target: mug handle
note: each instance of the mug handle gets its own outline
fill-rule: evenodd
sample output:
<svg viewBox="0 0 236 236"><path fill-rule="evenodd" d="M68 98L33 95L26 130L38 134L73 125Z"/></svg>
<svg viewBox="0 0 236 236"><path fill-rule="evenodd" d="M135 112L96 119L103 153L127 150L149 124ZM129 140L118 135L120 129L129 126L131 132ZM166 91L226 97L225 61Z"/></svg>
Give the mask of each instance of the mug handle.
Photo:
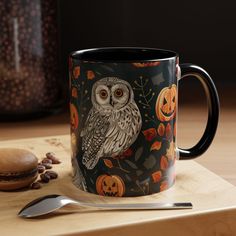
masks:
<svg viewBox="0 0 236 236"><path fill-rule="evenodd" d="M181 72L181 76L180 80L188 77L193 76L199 80L204 88L207 100L208 108L208 118L206 127L204 132L199 142L194 146L188 149L178 148L179 156L179 160L187 160L195 158L203 154L209 147L215 135L217 129L219 116L219 99L217 91L215 86L210 76L205 70L198 66L191 64L180 64Z"/></svg>

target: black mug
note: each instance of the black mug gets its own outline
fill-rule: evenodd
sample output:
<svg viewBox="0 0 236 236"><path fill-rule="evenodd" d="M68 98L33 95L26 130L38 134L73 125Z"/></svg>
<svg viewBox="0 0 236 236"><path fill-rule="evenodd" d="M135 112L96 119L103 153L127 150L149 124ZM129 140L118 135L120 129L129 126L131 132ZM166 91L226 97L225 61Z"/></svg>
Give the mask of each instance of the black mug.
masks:
<svg viewBox="0 0 236 236"><path fill-rule="evenodd" d="M197 157L204 153L210 145L214 137L217 128L219 113L219 101L217 92L214 84L207 72L198 66L191 64L185 64L179 65L179 59L178 54L172 51L146 48L100 48L77 51L72 53L69 60L70 74L70 88L71 98L70 102L71 120L71 132L73 181L76 186L85 191L105 196L140 196L160 192L172 186L175 181L175 159L185 160ZM176 124L178 97L178 80L189 77L194 76L200 81L205 90L208 103L208 119L205 131L199 142L194 147L187 149L181 149L176 146Z"/></svg>

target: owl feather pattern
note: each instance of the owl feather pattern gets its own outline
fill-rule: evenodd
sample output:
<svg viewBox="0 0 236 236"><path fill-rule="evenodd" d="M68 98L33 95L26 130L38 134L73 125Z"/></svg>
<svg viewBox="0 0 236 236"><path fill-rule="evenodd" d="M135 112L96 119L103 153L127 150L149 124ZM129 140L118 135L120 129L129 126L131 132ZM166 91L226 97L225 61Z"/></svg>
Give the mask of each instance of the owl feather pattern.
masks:
<svg viewBox="0 0 236 236"><path fill-rule="evenodd" d="M129 83L116 77L107 77L98 81L93 85L91 98L93 105L88 115L84 128L81 133L82 141L82 148L83 152L82 162L86 167L88 169L93 169L96 165L100 158L116 156L122 153L131 146L136 139L141 129L142 121L140 112L134 100L134 96L133 91Z"/></svg>

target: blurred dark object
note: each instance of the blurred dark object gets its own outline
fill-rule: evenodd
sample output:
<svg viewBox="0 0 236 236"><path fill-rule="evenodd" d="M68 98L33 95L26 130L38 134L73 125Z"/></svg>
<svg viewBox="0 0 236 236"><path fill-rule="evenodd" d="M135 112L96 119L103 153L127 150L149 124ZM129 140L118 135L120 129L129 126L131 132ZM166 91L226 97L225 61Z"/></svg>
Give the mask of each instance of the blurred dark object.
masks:
<svg viewBox="0 0 236 236"><path fill-rule="evenodd" d="M64 78L68 80L68 68L67 63L68 55L71 51L84 48L114 46L137 46L169 49L177 52L181 55L180 59L180 63L188 62L196 64L207 70L213 79L219 92L221 103L224 106L236 107L236 100L231 98L234 94L236 87L236 83L234 73L236 49L235 45L236 39L236 35L233 30L236 24L235 1L231 0L223 3L220 1L210 1L200 0L196 2L191 2L186 0L180 1L163 1L149 0L145 1L125 0L114 1L106 0L95 1L91 0L82 1L74 0L60 0L61 18L62 64ZM201 104L205 99L200 85L196 82L190 79L189 86L185 83L181 91L184 95L182 101L187 104L192 104L193 100L197 103Z"/></svg>
<svg viewBox="0 0 236 236"><path fill-rule="evenodd" d="M59 73L59 51L58 28L58 8L57 1L53 0L1 0L0 3L0 117L7 120L32 117L36 117L57 111L61 107L62 85Z"/></svg>

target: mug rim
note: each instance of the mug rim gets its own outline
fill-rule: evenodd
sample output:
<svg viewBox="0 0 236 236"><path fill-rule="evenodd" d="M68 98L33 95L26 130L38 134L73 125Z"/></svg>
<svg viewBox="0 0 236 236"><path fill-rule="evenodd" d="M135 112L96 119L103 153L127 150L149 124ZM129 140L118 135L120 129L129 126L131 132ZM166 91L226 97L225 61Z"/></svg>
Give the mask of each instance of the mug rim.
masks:
<svg viewBox="0 0 236 236"><path fill-rule="evenodd" d="M177 53L171 50L161 49L156 48L138 47L103 47L99 48L92 48L73 51L70 55L71 58L83 61L93 62L116 63L125 63L140 62L163 61L175 59L178 55Z"/></svg>

